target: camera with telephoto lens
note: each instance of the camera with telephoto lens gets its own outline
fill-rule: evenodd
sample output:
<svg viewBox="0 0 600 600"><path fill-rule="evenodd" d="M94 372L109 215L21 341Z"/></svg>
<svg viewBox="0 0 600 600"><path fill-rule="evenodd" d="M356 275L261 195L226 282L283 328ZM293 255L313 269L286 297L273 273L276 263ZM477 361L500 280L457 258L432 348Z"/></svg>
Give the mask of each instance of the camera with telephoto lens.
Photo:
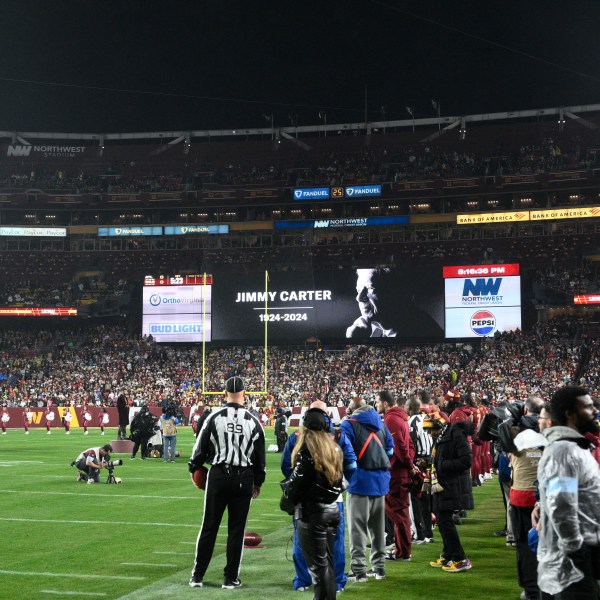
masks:
<svg viewBox="0 0 600 600"><path fill-rule="evenodd" d="M103 462L105 467L108 471L107 484L112 483L117 484L122 482L121 479L114 476L114 467L123 465L123 460L119 459L112 461L110 455L106 455Z"/></svg>

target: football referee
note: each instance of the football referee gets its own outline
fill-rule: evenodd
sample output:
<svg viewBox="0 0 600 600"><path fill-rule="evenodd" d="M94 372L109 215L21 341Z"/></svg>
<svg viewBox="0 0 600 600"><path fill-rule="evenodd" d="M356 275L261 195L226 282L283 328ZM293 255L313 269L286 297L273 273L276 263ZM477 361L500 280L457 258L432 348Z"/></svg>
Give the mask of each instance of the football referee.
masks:
<svg viewBox="0 0 600 600"><path fill-rule="evenodd" d="M211 560L217 535L224 511L228 508L228 534L223 589L235 589L241 586L239 575L244 539L244 531L252 498L257 498L265 478L265 441L263 428L257 418L244 408L244 383L241 377L235 376L228 379L225 384L227 404L210 415L197 438L189 464L191 474L204 463L212 464L206 480L203 520L196 544L196 555L189 586L202 588L204 576Z"/></svg>

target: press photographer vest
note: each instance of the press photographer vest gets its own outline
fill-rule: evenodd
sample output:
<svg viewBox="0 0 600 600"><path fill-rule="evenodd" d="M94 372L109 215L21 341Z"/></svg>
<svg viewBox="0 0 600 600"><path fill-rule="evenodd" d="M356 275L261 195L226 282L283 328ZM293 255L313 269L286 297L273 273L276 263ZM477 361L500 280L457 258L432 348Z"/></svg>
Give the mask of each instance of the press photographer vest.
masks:
<svg viewBox="0 0 600 600"><path fill-rule="evenodd" d="M349 418L348 421L351 425L354 431L355 439L353 445L357 458L358 465L363 469L368 470L386 470L390 468L390 461L385 449L386 436L383 427L376 432L371 431L356 419Z"/></svg>

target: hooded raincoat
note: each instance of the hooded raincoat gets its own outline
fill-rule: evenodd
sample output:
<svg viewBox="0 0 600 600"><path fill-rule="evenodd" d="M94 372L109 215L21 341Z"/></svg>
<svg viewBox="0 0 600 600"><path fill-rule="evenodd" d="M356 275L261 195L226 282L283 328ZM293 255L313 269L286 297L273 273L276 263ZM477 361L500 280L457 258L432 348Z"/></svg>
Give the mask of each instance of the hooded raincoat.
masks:
<svg viewBox="0 0 600 600"><path fill-rule="evenodd" d="M540 589L549 594L557 594L569 586L583 579L583 572L577 568L569 555L580 549L583 544L594 546L600 546L600 469L589 450L589 442L574 429L563 426L555 426L544 431L548 443L538 466L538 477L540 492L541 520L542 525L538 548L538 584Z"/></svg>

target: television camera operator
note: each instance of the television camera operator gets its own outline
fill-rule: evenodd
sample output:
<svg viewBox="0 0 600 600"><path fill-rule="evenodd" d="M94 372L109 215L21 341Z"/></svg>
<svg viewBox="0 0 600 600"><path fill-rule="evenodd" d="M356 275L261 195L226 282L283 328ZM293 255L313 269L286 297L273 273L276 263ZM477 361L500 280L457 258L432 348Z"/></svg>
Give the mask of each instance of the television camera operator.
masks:
<svg viewBox="0 0 600 600"><path fill-rule="evenodd" d="M110 462L110 454L113 450L111 445L107 444L101 447L90 448L80 453L76 459L70 464L79 470L77 481L87 481L88 484L98 483L100 479L100 470L109 467Z"/></svg>
<svg viewBox="0 0 600 600"><path fill-rule="evenodd" d="M138 450L141 446L141 459L144 460L148 457L148 442L159 428L157 423L158 418L151 413L145 404L138 413L134 417L130 425L130 439L135 443L132 452L131 459L135 459Z"/></svg>

